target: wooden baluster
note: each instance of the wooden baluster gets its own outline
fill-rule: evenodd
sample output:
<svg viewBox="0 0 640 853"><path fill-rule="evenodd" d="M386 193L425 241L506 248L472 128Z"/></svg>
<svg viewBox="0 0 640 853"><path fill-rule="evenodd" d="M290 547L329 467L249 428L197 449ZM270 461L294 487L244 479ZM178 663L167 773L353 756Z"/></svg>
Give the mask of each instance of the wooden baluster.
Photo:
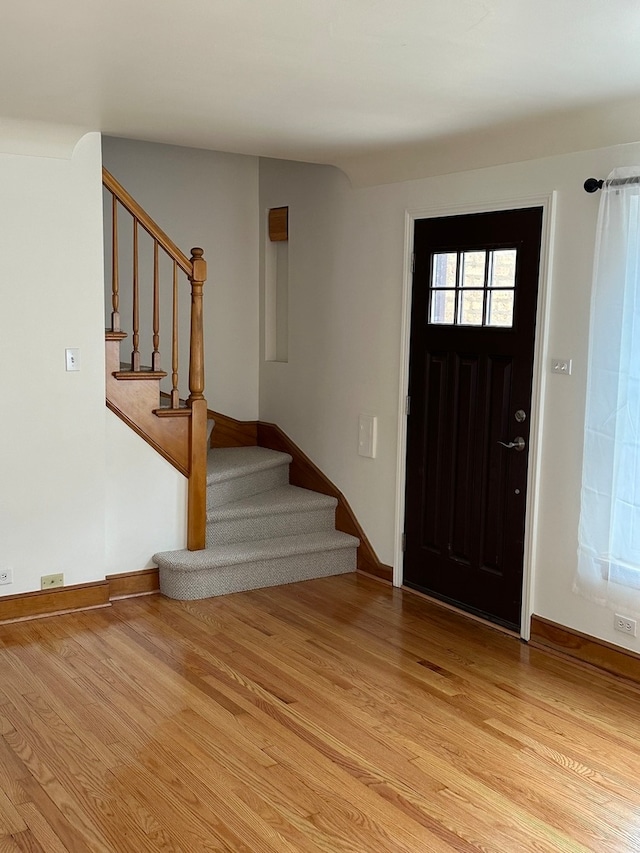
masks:
<svg viewBox="0 0 640 853"><path fill-rule="evenodd" d="M189 277L191 284L191 324L189 382L190 395L187 402L191 409L190 428L190 473L188 483L187 546L190 551L205 548L206 517L207 421L207 404L203 395L204 387L204 359L202 303L203 287L207 271L202 248L192 248L192 271Z"/></svg>
<svg viewBox="0 0 640 853"><path fill-rule="evenodd" d="M174 259L173 268L173 305L172 328L172 373L171 408L179 408L178 373L178 266Z"/></svg>
<svg viewBox="0 0 640 853"><path fill-rule="evenodd" d="M133 338L132 336L133 349L131 358L133 371L140 371L139 335L139 289L138 266L138 223L135 217L133 219Z"/></svg>
<svg viewBox="0 0 640 853"><path fill-rule="evenodd" d="M111 330L118 332L121 330L120 325L119 302L119 271L118 248L117 197L112 193L112 302L111 325Z"/></svg>
<svg viewBox="0 0 640 853"><path fill-rule="evenodd" d="M156 371L160 370L159 333L160 316L159 313L159 270L158 253L159 245L157 240L154 240L154 261L153 284L153 339L152 370Z"/></svg>

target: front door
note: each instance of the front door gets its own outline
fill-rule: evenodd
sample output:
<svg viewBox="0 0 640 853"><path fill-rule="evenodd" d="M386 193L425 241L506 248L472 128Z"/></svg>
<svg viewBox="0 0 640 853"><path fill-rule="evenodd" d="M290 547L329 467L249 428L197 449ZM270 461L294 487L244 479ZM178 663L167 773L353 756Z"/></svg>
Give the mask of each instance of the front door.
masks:
<svg viewBox="0 0 640 853"><path fill-rule="evenodd" d="M414 244L415 259L413 288L409 377L410 412L408 420L404 584L513 629L520 629L527 477L536 310L543 208L523 209L418 220L415 225Z"/></svg>

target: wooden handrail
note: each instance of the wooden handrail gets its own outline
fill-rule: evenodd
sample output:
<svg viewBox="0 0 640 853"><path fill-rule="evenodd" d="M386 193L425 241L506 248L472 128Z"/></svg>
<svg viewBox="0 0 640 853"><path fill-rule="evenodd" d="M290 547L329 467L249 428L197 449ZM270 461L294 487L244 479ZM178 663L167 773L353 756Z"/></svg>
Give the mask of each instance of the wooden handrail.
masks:
<svg viewBox="0 0 640 853"><path fill-rule="evenodd" d="M162 247L178 264L188 276L192 275L193 268L190 260L165 233L112 175L103 166L103 184L141 225L153 239L157 241Z"/></svg>

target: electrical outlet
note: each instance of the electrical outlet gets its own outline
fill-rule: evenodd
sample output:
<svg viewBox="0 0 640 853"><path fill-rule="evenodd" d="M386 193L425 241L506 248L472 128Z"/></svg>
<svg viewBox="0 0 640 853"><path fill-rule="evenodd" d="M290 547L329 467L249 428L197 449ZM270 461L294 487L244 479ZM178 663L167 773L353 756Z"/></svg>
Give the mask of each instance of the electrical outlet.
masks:
<svg viewBox="0 0 640 853"><path fill-rule="evenodd" d="M63 573L58 573L41 577L41 589L43 590L53 588L60 587L64 586Z"/></svg>
<svg viewBox="0 0 640 853"><path fill-rule="evenodd" d="M635 637L637 636L637 623L635 619L618 614L614 614L614 627L616 631Z"/></svg>
<svg viewBox="0 0 640 853"><path fill-rule="evenodd" d="M0 585L5 585L13 583L13 575L12 568L6 568L4 569L0 569Z"/></svg>
<svg viewBox="0 0 640 853"><path fill-rule="evenodd" d="M551 364L551 368L552 372L557 374L564 375L571 375L572 371L572 359L568 359L552 358Z"/></svg>

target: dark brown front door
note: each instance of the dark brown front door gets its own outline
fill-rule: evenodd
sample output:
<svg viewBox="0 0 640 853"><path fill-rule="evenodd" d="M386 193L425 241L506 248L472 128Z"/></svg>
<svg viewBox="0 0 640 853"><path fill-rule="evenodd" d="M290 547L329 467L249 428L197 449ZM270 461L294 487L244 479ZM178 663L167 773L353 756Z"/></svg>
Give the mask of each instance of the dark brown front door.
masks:
<svg viewBox="0 0 640 853"><path fill-rule="evenodd" d="M410 411L408 422L404 584L512 628L520 628L532 374L542 218L542 208L525 209L420 220L416 222L409 379Z"/></svg>

